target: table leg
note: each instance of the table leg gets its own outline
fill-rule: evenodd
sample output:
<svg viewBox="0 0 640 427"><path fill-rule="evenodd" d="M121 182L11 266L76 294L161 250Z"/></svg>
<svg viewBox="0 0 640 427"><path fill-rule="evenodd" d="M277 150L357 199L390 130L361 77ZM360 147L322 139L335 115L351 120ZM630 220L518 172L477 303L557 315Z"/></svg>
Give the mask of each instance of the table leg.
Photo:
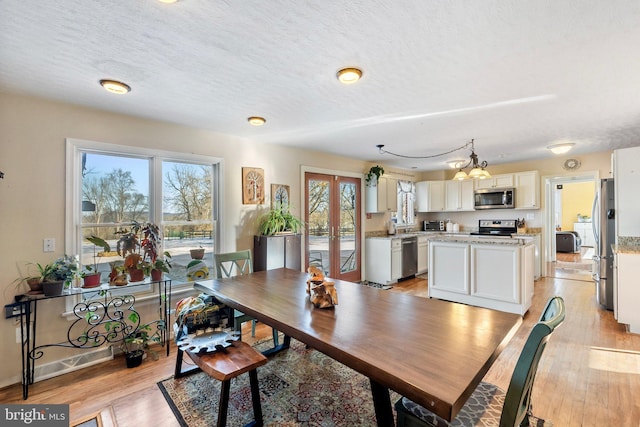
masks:
<svg viewBox="0 0 640 427"><path fill-rule="evenodd" d="M291 337L285 334L284 338L283 343L275 346L266 350L262 351L262 354L268 357L281 351L288 349L290 346Z"/></svg>
<svg viewBox="0 0 640 427"><path fill-rule="evenodd" d="M395 426L388 388L383 386L372 379L370 379L371 388L378 427L391 427Z"/></svg>

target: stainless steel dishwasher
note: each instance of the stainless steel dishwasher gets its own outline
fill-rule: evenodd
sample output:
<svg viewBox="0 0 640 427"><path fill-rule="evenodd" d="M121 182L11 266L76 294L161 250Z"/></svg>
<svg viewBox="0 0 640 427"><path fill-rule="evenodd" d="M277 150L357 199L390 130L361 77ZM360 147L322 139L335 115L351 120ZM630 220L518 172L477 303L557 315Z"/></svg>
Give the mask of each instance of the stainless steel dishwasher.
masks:
<svg viewBox="0 0 640 427"><path fill-rule="evenodd" d="M417 253L418 249L417 244L417 236L413 236L409 237L402 238L402 270L401 277L404 278L415 275L417 272Z"/></svg>

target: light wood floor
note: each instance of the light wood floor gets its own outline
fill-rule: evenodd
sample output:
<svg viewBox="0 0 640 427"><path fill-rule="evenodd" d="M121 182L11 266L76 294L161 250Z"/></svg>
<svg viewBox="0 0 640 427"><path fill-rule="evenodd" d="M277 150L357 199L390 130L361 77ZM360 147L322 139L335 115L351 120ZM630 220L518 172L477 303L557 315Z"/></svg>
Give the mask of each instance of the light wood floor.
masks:
<svg viewBox="0 0 640 427"><path fill-rule="evenodd" d="M533 395L535 415L552 421L556 427L575 426L640 426L640 336L628 334L613 318L612 313L599 308L594 298L594 287L591 282L569 279L547 278L536 281L534 302L530 311L525 315L522 327L494 364L485 379L506 389L517 357L532 325L537 321L546 300L553 295L560 295L565 299L567 310L566 320L552 337L540 364ZM175 361L175 351L168 357L162 356L159 361L146 361L138 368L126 369L121 358L93 367L36 383L31 388L28 403L69 403L73 421L112 406L118 426L154 425L158 427L179 425L155 383L172 375ZM413 279L396 284L390 292L403 292L416 295L426 295L426 280ZM0 403L22 403L20 385L0 390ZM259 324L257 338L269 335L271 329ZM242 338L250 342L247 322L247 332Z"/></svg>

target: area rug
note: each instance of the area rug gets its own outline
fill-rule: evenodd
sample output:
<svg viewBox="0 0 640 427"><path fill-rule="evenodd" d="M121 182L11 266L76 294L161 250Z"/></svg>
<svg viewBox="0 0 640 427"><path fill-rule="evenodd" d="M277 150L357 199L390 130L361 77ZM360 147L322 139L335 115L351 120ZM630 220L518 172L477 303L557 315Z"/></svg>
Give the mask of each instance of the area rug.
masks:
<svg viewBox="0 0 640 427"><path fill-rule="evenodd" d="M393 286L389 285L385 285L369 281L360 281L362 282L358 282L363 285L381 289L388 290L393 288Z"/></svg>
<svg viewBox="0 0 640 427"><path fill-rule="evenodd" d="M319 352L305 347L303 343L292 339L290 349L278 353L270 358L268 363L258 369L258 375L264 423L265 426L320 426L324 427L341 426L375 426L376 422L371 393L369 379ZM217 418L220 383L201 372L178 379L170 378L157 383L182 426L195 427L214 425ZM253 420L253 415L248 374L232 379L227 422L228 427L243 426ZM397 393L391 392L392 405L399 397ZM261 349L270 345L268 341L255 347Z"/></svg>

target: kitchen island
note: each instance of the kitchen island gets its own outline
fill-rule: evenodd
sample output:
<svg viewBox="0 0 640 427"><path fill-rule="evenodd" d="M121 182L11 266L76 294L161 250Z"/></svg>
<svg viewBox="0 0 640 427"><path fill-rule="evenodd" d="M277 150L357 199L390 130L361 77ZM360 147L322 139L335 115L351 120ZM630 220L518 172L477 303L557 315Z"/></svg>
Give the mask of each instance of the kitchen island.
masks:
<svg viewBox="0 0 640 427"><path fill-rule="evenodd" d="M468 304L523 315L530 308L533 294L535 246L530 239L514 237L456 236L439 235L431 238L429 244L429 271L428 289L429 297Z"/></svg>

